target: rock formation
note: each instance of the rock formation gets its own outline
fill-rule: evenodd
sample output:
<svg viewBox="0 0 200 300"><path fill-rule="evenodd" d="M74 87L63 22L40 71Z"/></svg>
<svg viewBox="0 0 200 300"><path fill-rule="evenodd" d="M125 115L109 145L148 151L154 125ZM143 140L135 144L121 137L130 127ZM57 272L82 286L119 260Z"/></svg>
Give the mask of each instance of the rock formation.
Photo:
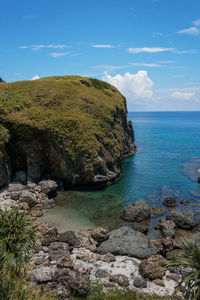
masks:
<svg viewBox="0 0 200 300"><path fill-rule="evenodd" d="M134 133L131 121L127 121L126 100L115 87L99 80L74 76L44 78L36 81L29 81L9 83L5 83L0 86L0 123L10 132L10 140L6 147L6 155L0 162L0 173L4 181L0 179L0 187L7 184L9 180L12 166L12 175L20 170L27 172L27 180L38 183L42 178L50 178L61 180L65 186L82 187L101 187L111 183L120 178L123 158L135 153Z"/></svg>

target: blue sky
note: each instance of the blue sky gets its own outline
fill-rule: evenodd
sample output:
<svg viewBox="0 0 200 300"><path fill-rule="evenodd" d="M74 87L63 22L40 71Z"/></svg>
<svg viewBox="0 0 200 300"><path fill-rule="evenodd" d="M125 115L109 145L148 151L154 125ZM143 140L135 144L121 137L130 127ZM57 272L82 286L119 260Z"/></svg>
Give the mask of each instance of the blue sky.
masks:
<svg viewBox="0 0 200 300"><path fill-rule="evenodd" d="M10 0L4 1L0 0L0 16L1 40L0 53L0 76L8 82L57 75L69 75L74 74L93 77L106 80L116 86L127 98L129 110L200 110L200 0L100 0L59 0L55 1L49 0L27 0L22 1Z"/></svg>

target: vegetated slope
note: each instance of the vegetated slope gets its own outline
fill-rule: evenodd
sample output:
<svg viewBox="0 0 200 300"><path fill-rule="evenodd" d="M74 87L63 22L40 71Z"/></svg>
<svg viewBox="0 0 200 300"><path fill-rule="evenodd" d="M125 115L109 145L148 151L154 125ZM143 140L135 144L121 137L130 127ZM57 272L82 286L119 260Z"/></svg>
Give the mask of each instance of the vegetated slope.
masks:
<svg viewBox="0 0 200 300"><path fill-rule="evenodd" d="M121 171L121 164L123 156L134 154L135 150L134 137L131 121L127 123L126 114L127 116L126 100L117 89L107 83L95 79L76 76L59 76L45 78L33 81L26 81L10 83L0 83L0 122L10 131L11 139L7 146L7 151L11 159L13 172L23 169L27 171L29 180L37 181L47 174L53 178L62 180L65 184L79 186L104 185L118 177Z"/></svg>

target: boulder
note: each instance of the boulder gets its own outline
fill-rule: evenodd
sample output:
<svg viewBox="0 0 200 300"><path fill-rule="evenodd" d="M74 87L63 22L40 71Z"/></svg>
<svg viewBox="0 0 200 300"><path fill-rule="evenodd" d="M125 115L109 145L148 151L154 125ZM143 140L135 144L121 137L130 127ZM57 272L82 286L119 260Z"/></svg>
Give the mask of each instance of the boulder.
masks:
<svg viewBox="0 0 200 300"><path fill-rule="evenodd" d="M17 192L25 190L25 186L21 184L17 183L10 183L8 186L8 192Z"/></svg>
<svg viewBox="0 0 200 300"><path fill-rule="evenodd" d="M9 199L0 199L0 209L4 210L8 210L15 206L16 204L17 203L13 200Z"/></svg>
<svg viewBox="0 0 200 300"><path fill-rule="evenodd" d="M104 269L100 269L98 270L97 270L95 274L96 278L108 278L110 274L109 274L108 270Z"/></svg>
<svg viewBox="0 0 200 300"><path fill-rule="evenodd" d="M151 280L158 279L162 279L162 278L165 274L166 269L162 266L164 265L166 261L161 255L157 254L158 255L154 255L146 259L142 260L142 261L139 266L139 271L142 276L150 279Z"/></svg>
<svg viewBox="0 0 200 300"><path fill-rule="evenodd" d="M70 251L69 245L67 243L59 242L52 242L49 247L49 254L50 258L52 261L56 261L63 257L64 256L68 255L69 253L69 249Z"/></svg>
<svg viewBox="0 0 200 300"><path fill-rule="evenodd" d="M40 186L41 190L41 192L47 194L51 199L51 197L55 197L57 193L57 190L58 186L56 182L52 180L42 180L44 181L40 181L38 185Z"/></svg>
<svg viewBox="0 0 200 300"><path fill-rule="evenodd" d="M166 197L168 198L164 198L162 201L163 204L168 207L176 207L178 203L177 202L175 198L173 197Z"/></svg>
<svg viewBox="0 0 200 300"><path fill-rule="evenodd" d="M43 223L36 224L36 227L40 241L43 247L44 246L49 246L51 242L53 242L57 240L58 238L58 232L57 228L47 223L41 222Z"/></svg>
<svg viewBox="0 0 200 300"><path fill-rule="evenodd" d="M129 285L129 280L127 276L121 274L117 274L115 275L110 275L109 277L109 281L117 283L122 287L128 287Z"/></svg>
<svg viewBox="0 0 200 300"><path fill-rule="evenodd" d="M26 190L22 191L22 192L19 199L20 202L25 202L31 207L33 207L38 204L38 201L35 195L27 190Z"/></svg>
<svg viewBox="0 0 200 300"><path fill-rule="evenodd" d="M80 240L73 231L67 231L65 232L64 232L60 234L59 233L58 239L60 242L64 242L69 244L69 246L74 247L80 247Z"/></svg>
<svg viewBox="0 0 200 300"><path fill-rule="evenodd" d="M142 233L145 234L148 232L148 225L147 224L143 224L139 222L134 222L133 224L132 222L132 227L133 229Z"/></svg>
<svg viewBox="0 0 200 300"><path fill-rule="evenodd" d="M96 228L90 233L92 238L97 242L100 243L106 240L109 236L109 235L108 231L103 228L99 227L97 228Z"/></svg>
<svg viewBox="0 0 200 300"><path fill-rule="evenodd" d="M146 280L141 277L138 276L134 278L134 282L133 283L136 288L146 288L147 287L147 283Z"/></svg>
<svg viewBox="0 0 200 300"><path fill-rule="evenodd" d="M63 285L64 286L70 289L71 293L75 296L86 297L89 292L89 284L88 280L85 276L81 276L78 272L73 271L69 269L58 269L55 275L56 281Z"/></svg>
<svg viewBox="0 0 200 300"><path fill-rule="evenodd" d="M155 225L155 229L159 229L164 236L168 236L173 238L175 235L175 229L176 223L175 225L174 221L170 220L160 219L158 223Z"/></svg>
<svg viewBox="0 0 200 300"><path fill-rule="evenodd" d="M54 276L55 274L56 268L51 266L52 267L46 267L42 266L37 268L32 271L32 275L33 281L37 282L38 283L42 283L49 282L54 280Z"/></svg>
<svg viewBox="0 0 200 300"><path fill-rule="evenodd" d="M177 227L185 229L192 229L196 224L195 219L194 221L194 216L193 212L184 210L174 210L170 212L169 213L166 218L168 220L173 220Z"/></svg>
<svg viewBox="0 0 200 300"><path fill-rule="evenodd" d="M129 222L134 222L146 220L150 218L150 209L146 201L144 200L140 200L138 201L137 201L128 206L122 211L121 216L122 219Z"/></svg>
<svg viewBox="0 0 200 300"><path fill-rule="evenodd" d="M74 263L69 254L68 254L64 256L59 259L57 263L57 266L63 268L68 268L73 269L74 265Z"/></svg>
<svg viewBox="0 0 200 300"><path fill-rule="evenodd" d="M109 238L106 241L102 242L98 248L98 252L102 254L107 254L105 253L109 252L115 255L125 255L138 258L141 259L146 258L158 252L157 248L153 245L150 244L148 238L143 234L128 227L125 226L118 229L111 231Z"/></svg>

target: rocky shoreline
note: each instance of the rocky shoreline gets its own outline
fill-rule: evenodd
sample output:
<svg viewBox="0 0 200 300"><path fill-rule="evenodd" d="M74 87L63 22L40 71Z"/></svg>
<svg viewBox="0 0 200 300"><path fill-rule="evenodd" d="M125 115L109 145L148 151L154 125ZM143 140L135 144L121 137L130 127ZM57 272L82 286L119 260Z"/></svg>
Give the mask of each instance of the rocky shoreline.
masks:
<svg viewBox="0 0 200 300"><path fill-rule="evenodd" d="M71 293L83 297L89 293L89 281L93 284L101 283L105 289L118 288L131 289L148 293L153 293L161 296L166 295L171 295L183 275L191 271L187 268L166 271L164 266L167 260L177 256L181 252L177 239L177 229L181 228L189 232L193 231L192 239L200 244L200 229L199 222L195 220L194 215L191 211L171 210L165 219L160 219L155 227L162 235L162 239L150 240L145 234L148 230L148 226L143 224L143 221L148 220L151 215L158 215L164 213L160 207L150 208L145 200L139 200L126 207L122 213L121 218L132 223L132 227L124 226L109 232L102 228L97 228L89 233L78 236L72 231L59 233L55 226L39 222L44 210L56 206L53 198L62 185L52 180L44 180L38 183L26 183L26 174L21 171L16 173L14 180L6 187L0 190L0 209L7 209L16 208L27 213L34 222L37 233L37 240L31 260L31 269L29 273L32 288L43 283L45 290L55 291L58 299L70 299ZM166 198L162 202L169 207L177 206L176 200L172 198Z"/></svg>

